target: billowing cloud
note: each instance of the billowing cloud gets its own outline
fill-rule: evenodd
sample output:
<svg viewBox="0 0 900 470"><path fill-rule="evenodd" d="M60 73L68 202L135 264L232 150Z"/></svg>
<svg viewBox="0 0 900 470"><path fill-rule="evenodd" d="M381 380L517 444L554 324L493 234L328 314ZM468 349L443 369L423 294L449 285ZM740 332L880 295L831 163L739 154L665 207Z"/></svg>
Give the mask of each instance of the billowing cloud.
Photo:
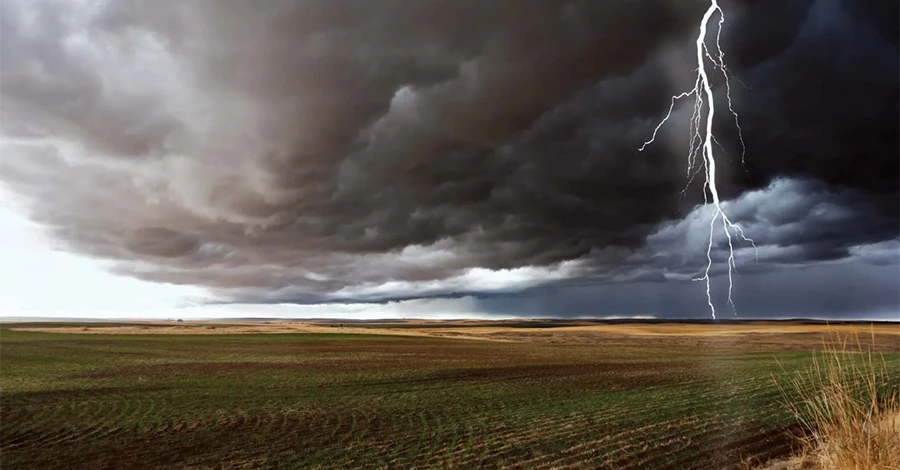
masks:
<svg viewBox="0 0 900 470"><path fill-rule="evenodd" d="M27 200L32 218L48 227L64 249L117 262L116 272L148 280L206 287L230 300L317 302L499 292L559 283L683 279L696 275L705 260L706 213L696 184L684 194L687 109L678 109L656 145L638 155L635 150L651 134L673 93L689 87L693 72L686 52L705 2L672 1L306 1L302 2L184 1L174 7L157 2L72 2L1 0L0 87L3 136L0 181ZM739 247L740 265L759 272L852 257L854 248L894 240L898 234L898 52L895 2L781 1L727 2L729 19L723 39L748 152L742 167L738 137L729 121L719 121L723 166L721 186L733 215L758 247ZM724 240L716 240L715 261L722 265Z"/></svg>

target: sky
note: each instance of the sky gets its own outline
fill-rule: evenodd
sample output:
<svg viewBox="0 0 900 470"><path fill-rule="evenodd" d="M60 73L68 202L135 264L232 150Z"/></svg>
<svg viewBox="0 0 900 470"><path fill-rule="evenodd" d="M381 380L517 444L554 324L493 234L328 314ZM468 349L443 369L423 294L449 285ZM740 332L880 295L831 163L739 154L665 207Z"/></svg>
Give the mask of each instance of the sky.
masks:
<svg viewBox="0 0 900 470"><path fill-rule="evenodd" d="M713 207L704 203L704 184L688 170L692 102L680 101L652 144L638 153L669 109L671 97L691 88L696 77L696 34L709 0L618 0L224 1L0 0L0 315L140 318L243 317L439 318L592 317L709 318L704 281ZM714 231L709 256L711 301L723 317L900 318L900 64L897 2L888 0L721 0L725 16L721 44L730 81L715 72L717 185L723 210L753 243L735 240L733 305L728 302L729 245L724 231Z"/></svg>

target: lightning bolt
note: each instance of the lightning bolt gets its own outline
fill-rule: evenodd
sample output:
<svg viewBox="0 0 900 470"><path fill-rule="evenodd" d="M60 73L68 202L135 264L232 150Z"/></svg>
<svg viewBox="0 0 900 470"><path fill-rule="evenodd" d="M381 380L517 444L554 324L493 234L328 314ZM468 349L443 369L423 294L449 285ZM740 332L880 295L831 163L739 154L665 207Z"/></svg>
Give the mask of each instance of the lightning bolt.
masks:
<svg viewBox="0 0 900 470"><path fill-rule="evenodd" d="M753 240L745 236L741 227L730 220L723 209L716 182L716 161L713 146L714 141L718 144L713 134L713 127L715 115L715 100L707 69L707 60L713 64L714 68L720 70L724 77L726 88L727 107L733 117L742 147L741 161L744 162L745 147L738 115L733 109L729 76L720 42L725 16L717 0L711 0L710 5L702 18L696 42L697 76L693 89L673 96L666 116L658 123L650 139L640 146L638 153L654 142L661 127L669 120L676 105L680 100L690 97L694 97L693 112L689 121L690 143L688 154L687 176L689 185L700 171L704 171L704 204L713 206L713 213L709 227L709 240L706 253L707 262L702 276L693 280L705 282L708 305L713 319L716 319L716 309L711 297L710 280L710 272L712 265L712 249L717 222L721 221L721 227L726 236L729 248L728 269L728 303L737 313L732 299L733 283L733 275L737 272L733 245L736 239L748 242L757 248ZM715 26L715 50L711 53L707 44L708 25L715 14L718 14L718 21ZM704 109L706 114L705 125L703 121ZM698 164L698 159L702 159L702 165Z"/></svg>

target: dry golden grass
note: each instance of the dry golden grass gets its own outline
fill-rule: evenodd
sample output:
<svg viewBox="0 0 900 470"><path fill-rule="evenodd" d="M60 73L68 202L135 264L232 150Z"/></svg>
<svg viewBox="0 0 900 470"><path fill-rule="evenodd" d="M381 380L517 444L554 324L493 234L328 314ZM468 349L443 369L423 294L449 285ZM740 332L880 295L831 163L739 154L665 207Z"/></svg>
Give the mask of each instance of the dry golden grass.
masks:
<svg viewBox="0 0 900 470"><path fill-rule="evenodd" d="M464 320L444 321L412 320L365 323L330 321L306 321L273 320L269 321L153 321L111 324L38 324L8 325L8 330L50 333L139 335L206 335L241 334L328 333L450 338L502 342L576 344L634 344L635 339L650 347L693 347L712 352L737 350L780 351L788 350L805 351L820 349L824 339L835 333L866 338L868 347L881 352L900 352L900 325L883 323L871 324L860 323L824 324L785 321L701 324L695 323L606 323L578 320L556 321L496 321Z"/></svg>
<svg viewBox="0 0 900 470"><path fill-rule="evenodd" d="M99 324L88 326L47 326L11 327L9 330L50 333L99 334L134 335L211 335L236 334L316 333L367 334L418 336L429 336L425 333L413 330L406 331L381 328L342 327L294 322L229 322L197 321L195 322L150 322L125 325L107 325Z"/></svg>
<svg viewBox="0 0 900 470"><path fill-rule="evenodd" d="M791 459L768 465L767 470L900 470L900 384L891 382L883 357L863 348L857 336L852 347L846 339L833 341L816 358L811 368L795 377L787 389L782 389L788 407L804 428L805 434L799 438L800 450Z"/></svg>
<svg viewBox="0 0 900 470"><path fill-rule="evenodd" d="M320 323L277 320L262 322L191 321L187 322L137 322L126 325L105 325L101 323L75 326L41 326L9 327L14 331L90 334L222 334L304 333L379 334L386 335L448 337L507 341L511 340L528 341L556 337L561 338L625 336L660 337L724 337L754 335L793 335L834 333L856 335L869 333L892 338L894 343L900 348L900 326L887 324L847 324L833 325L779 322L764 322L741 324L639 323L605 324L570 322L548 327L532 327L510 326L506 322L476 321L429 321L419 320L387 323L359 324L350 323L340 326L336 323Z"/></svg>

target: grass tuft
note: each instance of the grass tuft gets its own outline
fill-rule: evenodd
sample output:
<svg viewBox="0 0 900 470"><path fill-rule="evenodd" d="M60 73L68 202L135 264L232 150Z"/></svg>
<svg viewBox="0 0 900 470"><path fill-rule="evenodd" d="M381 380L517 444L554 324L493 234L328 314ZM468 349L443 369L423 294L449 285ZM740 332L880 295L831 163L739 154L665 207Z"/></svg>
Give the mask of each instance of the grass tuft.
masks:
<svg viewBox="0 0 900 470"><path fill-rule="evenodd" d="M900 468L900 386L892 377L883 356L861 346L858 337L852 343L849 338L836 338L817 353L811 366L793 377L786 387L779 385L788 408L806 432L798 438L800 442L799 451L792 459L769 466L768 469L853 470L888 470Z"/></svg>

